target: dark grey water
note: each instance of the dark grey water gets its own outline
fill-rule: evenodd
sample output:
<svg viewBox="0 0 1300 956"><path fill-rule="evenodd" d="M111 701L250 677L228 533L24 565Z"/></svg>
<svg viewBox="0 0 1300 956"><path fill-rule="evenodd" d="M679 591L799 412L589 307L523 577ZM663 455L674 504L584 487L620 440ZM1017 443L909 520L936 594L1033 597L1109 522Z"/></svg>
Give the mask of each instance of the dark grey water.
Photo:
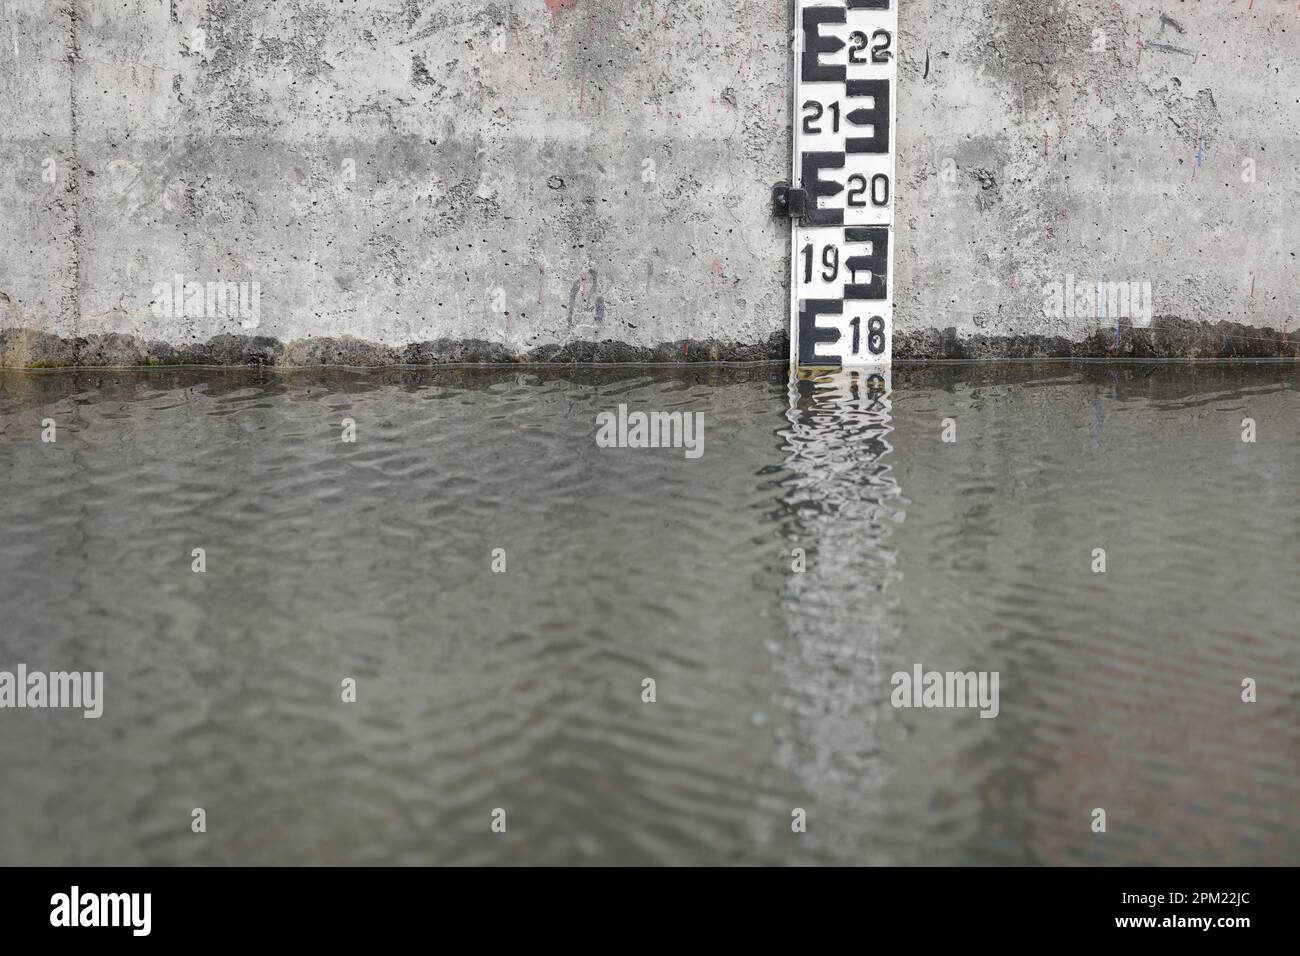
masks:
<svg viewBox="0 0 1300 956"><path fill-rule="evenodd" d="M789 388L782 369L0 372L0 670L103 670L104 714L96 721L70 710L0 709L0 863L1300 863L1300 391L1296 366L1009 366L896 368L888 397L839 377ZM999 672L1000 713L891 707L891 674L923 668ZM631 409L703 412L705 450L597 448L595 416L622 403ZM1258 681L1257 703L1241 701L1243 678ZM207 833L191 833L192 810L206 810ZM1093 548L1106 549L1107 573L1092 573ZM791 832L793 809L807 811L807 833ZM339 440L344 417L356 421L356 443ZM206 549L206 573L191 571L193 548ZM341 701L343 679L356 679L357 702ZM506 833L491 832L493 809L506 810ZM657 702L642 702L642 679L655 679ZM1106 833L1092 832L1093 808L1106 810ZM493 549L506 551L506 573L491 572ZM56 421L56 442L40 441L44 418ZM1245 417L1256 421L1257 441L1241 441ZM942 442L943 419L954 419L956 442Z"/></svg>

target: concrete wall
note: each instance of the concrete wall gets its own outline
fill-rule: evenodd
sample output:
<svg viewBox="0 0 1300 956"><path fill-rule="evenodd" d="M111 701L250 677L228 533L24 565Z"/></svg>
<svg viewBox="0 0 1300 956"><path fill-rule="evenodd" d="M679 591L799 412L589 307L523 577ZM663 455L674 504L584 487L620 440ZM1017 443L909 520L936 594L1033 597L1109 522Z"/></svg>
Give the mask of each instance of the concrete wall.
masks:
<svg viewBox="0 0 1300 956"><path fill-rule="evenodd" d="M29 365L196 361L292 364L506 360L662 360L785 357L789 226L770 217L769 185L789 176L791 0L64 0L6 0L0 25L0 364ZM1300 12L1282 0L909 0L900 0L895 357L1055 354L1300 355L1285 332L1297 299L1300 177L1290 148L1300 125ZM1149 281L1154 320L1136 328L1081 308L1045 315L1044 283ZM187 282L258 283L257 325L210 303L169 315L160 303L178 274Z"/></svg>

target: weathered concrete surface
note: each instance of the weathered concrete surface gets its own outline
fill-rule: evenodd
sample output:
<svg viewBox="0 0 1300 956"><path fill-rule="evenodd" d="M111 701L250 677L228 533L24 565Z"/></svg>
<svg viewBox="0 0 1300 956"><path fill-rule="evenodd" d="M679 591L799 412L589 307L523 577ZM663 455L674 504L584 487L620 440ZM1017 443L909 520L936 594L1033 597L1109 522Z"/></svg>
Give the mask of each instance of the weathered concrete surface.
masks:
<svg viewBox="0 0 1300 956"><path fill-rule="evenodd" d="M1173 0L985 0L969 3L903 3L900 30L913 39L900 63L899 142L900 164L895 353L975 355L1071 350L1091 354L1225 355L1298 354L1284 333L1299 301L1295 264L1300 245L1300 173L1288 157L1300 120L1294 77L1300 74L1300 13L1290 3L1177 2ZM1130 333L1125 322L1097 318L1095 311L1060 317L1044 315L1044 284L1069 277L1081 282L1150 282L1154 322ZM953 328L946 337L926 331Z"/></svg>
<svg viewBox="0 0 1300 956"><path fill-rule="evenodd" d="M368 364L456 361L686 361L779 358L786 354L788 227L769 216L768 186L789 176L789 0L283 0L274 4L215 0L19 0L4 4L0 40L0 210L0 365L183 363ZM1231 4L1141 0L906 0L901 4L894 354L901 358L1055 355L1298 355L1287 333L1297 299L1300 176L1290 155L1300 111L1291 79L1300 74L1300 12L1277 0ZM1076 280L1150 282L1154 320L1147 327L1087 313L1045 315L1044 283ZM212 302L166 314L175 275L184 283L244 282L250 316Z"/></svg>

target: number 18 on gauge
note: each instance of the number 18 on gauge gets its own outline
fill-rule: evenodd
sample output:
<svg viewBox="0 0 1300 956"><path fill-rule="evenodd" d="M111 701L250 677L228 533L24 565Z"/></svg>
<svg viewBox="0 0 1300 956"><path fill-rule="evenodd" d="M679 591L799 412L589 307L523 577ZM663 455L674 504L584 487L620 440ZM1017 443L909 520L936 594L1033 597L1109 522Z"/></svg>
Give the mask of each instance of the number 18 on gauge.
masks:
<svg viewBox="0 0 1300 956"><path fill-rule="evenodd" d="M777 199L792 218L791 349L793 363L806 366L857 366L889 363L892 343L892 276L895 160L892 134L895 114L897 0L796 0L797 36L795 63L793 186Z"/></svg>

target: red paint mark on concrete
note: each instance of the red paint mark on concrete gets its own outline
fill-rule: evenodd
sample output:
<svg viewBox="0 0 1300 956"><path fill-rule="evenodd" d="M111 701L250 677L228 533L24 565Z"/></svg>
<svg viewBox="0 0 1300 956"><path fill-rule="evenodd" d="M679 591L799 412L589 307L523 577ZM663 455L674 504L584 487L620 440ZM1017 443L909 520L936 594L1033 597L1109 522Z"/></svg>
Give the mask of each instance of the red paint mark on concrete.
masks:
<svg viewBox="0 0 1300 956"><path fill-rule="evenodd" d="M1250 297L1254 298L1255 295L1256 277L1253 272L1251 275L1251 280Z"/></svg>
<svg viewBox="0 0 1300 956"><path fill-rule="evenodd" d="M1010 287L1014 289L1017 284L1017 279L1016 274L1012 273L1010 280Z"/></svg>
<svg viewBox="0 0 1300 956"><path fill-rule="evenodd" d="M585 97L585 77L580 80L580 94L578 108L580 113L584 110Z"/></svg>
<svg viewBox="0 0 1300 956"><path fill-rule="evenodd" d="M551 13L553 20L553 30L557 28L559 14L563 11L572 10L576 8L577 0L544 0L545 5Z"/></svg>

